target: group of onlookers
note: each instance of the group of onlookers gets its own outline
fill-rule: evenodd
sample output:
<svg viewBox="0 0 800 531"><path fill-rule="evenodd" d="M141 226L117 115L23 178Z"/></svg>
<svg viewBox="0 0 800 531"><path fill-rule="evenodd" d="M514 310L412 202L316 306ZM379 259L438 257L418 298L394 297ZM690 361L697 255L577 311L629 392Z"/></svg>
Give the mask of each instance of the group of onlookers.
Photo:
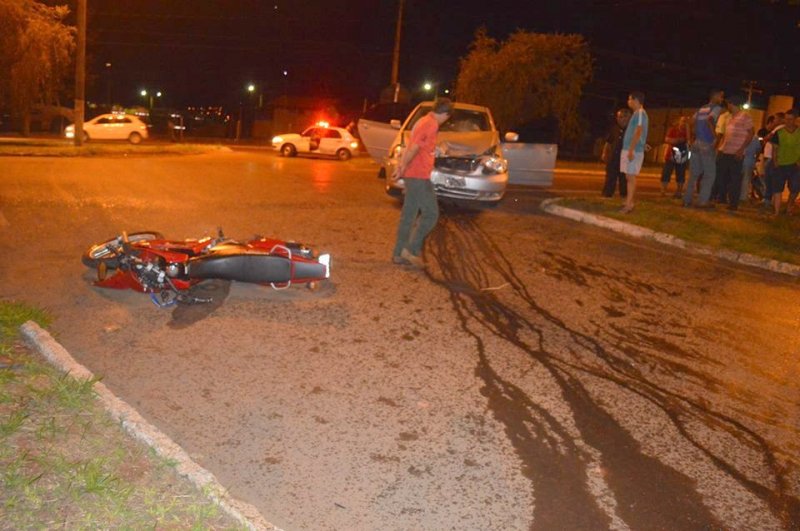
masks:
<svg viewBox="0 0 800 531"><path fill-rule="evenodd" d="M792 215L800 188L800 133L797 122L797 112L793 109L768 117L764 127L756 131L752 118L743 108L744 100L734 97L726 99L722 90L713 90L709 102L699 108L692 117L680 117L667 131L664 142L665 150L661 181L662 195L666 194L668 185L674 172L677 185L674 197L682 199L684 207L713 208L715 202L726 203L729 211L737 211L740 202L751 196L763 199L763 208L776 215L780 214L783 191L788 185L789 197L786 213ZM643 107L644 94L633 92L628 99L628 108L617 110L615 123L606 138L601 158L606 164L606 178L602 194L611 198L616 187L626 202L620 211L627 213L634 209L635 180L640 170L645 150L650 148L646 144L648 120ZM686 180L687 166L689 171L688 184Z"/></svg>

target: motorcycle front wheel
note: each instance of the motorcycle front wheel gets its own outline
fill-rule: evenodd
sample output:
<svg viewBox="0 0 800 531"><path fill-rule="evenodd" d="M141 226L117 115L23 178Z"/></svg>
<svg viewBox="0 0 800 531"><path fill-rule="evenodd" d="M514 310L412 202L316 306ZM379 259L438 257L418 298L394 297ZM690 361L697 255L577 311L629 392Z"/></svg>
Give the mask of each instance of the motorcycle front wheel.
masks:
<svg viewBox="0 0 800 531"><path fill-rule="evenodd" d="M115 269L119 266L118 256L122 248L119 236L91 246L82 254L82 262L88 267L98 269L100 262L104 263L107 269ZM131 233L127 235L129 243L133 243L141 241L160 239L164 239L164 237L160 232L154 231L143 231Z"/></svg>

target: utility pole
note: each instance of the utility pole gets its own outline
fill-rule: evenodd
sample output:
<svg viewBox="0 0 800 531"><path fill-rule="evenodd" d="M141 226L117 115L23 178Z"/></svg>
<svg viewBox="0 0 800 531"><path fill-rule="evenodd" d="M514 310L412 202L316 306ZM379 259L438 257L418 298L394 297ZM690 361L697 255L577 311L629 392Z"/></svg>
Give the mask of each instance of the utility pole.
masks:
<svg viewBox="0 0 800 531"><path fill-rule="evenodd" d="M747 93L747 108L750 108L752 104L752 98L754 92L758 94L763 93L763 90L755 88L756 81L745 81L746 85L744 89Z"/></svg>
<svg viewBox="0 0 800 531"><path fill-rule="evenodd" d="M396 25L395 43L393 53L393 59L391 75L391 84L394 88L394 94L393 101L397 104L399 93L398 73L399 71L400 45L401 39L402 21L404 4L405 0L399 0L398 15Z"/></svg>
<svg viewBox="0 0 800 531"><path fill-rule="evenodd" d="M87 0L77 0L77 49L75 78L74 123L74 146L82 146L84 134L83 128L84 120L85 96L86 54Z"/></svg>

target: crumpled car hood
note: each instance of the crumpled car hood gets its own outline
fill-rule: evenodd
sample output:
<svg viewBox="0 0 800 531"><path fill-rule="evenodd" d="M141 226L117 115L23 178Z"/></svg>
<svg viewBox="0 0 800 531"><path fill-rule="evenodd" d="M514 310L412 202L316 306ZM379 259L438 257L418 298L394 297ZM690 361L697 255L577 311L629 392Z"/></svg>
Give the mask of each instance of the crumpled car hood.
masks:
<svg viewBox="0 0 800 531"><path fill-rule="evenodd" d="M491 131L482 132L440 132L437 136L437 145L444 150L446 149L445 156L458 157L464 157L474 155L480 155L493 148L497 147L499 143L499 139L496 133Z"/></svg>

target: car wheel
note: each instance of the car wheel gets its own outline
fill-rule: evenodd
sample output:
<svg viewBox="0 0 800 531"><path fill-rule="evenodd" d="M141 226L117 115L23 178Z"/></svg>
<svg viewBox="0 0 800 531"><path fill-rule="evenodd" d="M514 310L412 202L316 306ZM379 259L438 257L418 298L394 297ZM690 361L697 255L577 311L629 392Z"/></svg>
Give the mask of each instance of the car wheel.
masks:
<svg viewBox="0 0 800 531"><path fill-rule="evenodd" d="M296 148L291 144L286 144L281 147L281 154L286 157L292 157L296 155Z"/></svg>
<svg viewBox="0 0 800 531"><path fill-rule="evenodd" d="M342 148L336 152L336 154L337 158L342 161L346 161L350 159L352 155L351 154L349 150Z"/></svg>
<svg viewBox="0 0 800 531"><path fill-rule="evenodd" d="M141 143L142 139L142 137L139 133L135 132L133 132L129 135L128 139L131 144L137 144Z"/></svg>

